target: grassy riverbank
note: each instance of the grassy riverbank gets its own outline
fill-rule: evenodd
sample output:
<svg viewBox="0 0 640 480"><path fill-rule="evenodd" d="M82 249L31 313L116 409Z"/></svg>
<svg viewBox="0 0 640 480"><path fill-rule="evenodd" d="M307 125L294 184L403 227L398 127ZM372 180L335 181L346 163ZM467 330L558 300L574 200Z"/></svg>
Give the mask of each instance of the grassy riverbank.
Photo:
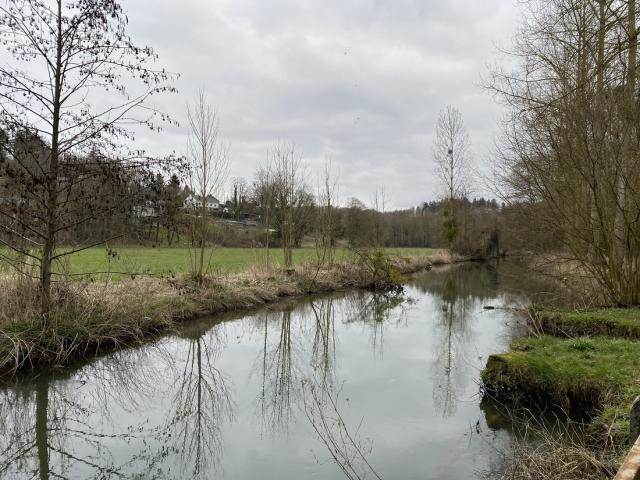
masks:
<svg viewBox="0 0 640 480"><path fill-rule="evenodd" d="M625 444L629 434L629 409L635 397L640 394L640 342L608 337L583 337L565 340L549 336L537 338L527 338L513 341L510 353L492 355L488 360L487 367L482 374L482 379L491 396L501 401L537 408L560 407L570 413L586 411L593 414L593 426L607 426L607 432L593 432L606 434L619 445Z"/></svg>
<svg viewBox="0 0 640 480"><path fill-rule="evenodd" d="M534 312L534 317L539 331L552 335L570 337L603 335L635 339L640 339L640 308L603 308L597 309L570 311L546 311Z"/></svg>
<svg viewBox="0 0 640 480"><path fill-rule="evenodd" d="M131 274L158 275L177 275L189 272L194 258L193 250L185 246L171 247L114 246L110 249L103 247L94 247L71 255L55 266L58 273L67 273L74 276L85 274L98 278L111 277L115 279L128 278ZM267 254L264 248L211 247L206 249L205 258L206 266L209 271L227 273L238 273L253 267L267 264ZM437 253L437 250L425 248L393 248L384 250L387 254L407 257L424 256L431 256ZM318 260L318 251L314 248L295 248L293 252L294 263L299 264ZM270 249L268 258L270 265L282 265L283 255L282 249ZM337 248L336 253L336 261L348 261L353 255L347 248Z"/></svg>
<svg viewBox="0 0 640 480"><path fill-rule="evenodd" d="M597 456L605 449L613 449L616 462L622 461L630 440L630 407L640 391L640 309L624 309L598 309L575 311L533 312L532 319L534 329L540 336L514 340L510 352L490 356L482 376L486 394L506 404L538 409L558 407L569 413L587 413L590 420L587 432Z"/></svg>
<svg viewBox="0 0 640 480"><path fill-rule="evenodd" d="M139 344L147 338L172 330L178 323L195 317L227 311L247 309L275 302L282 298L356 288L373 288L388 280L390 271L407 274L428 268L434 263L446 263L454 260L444 253L433 256L383 256L373 265L363 261L339 262L330 267L319 267L311 262L297 267L295 275L286 275L278 268L252 268L240 273L232 273L207 277L203 286L197 286L186 277L141 277L131 280L112 281L68 282L57 285L54 291L56 309L52 312L50 323L56 327L42 329L42 321L37 309L37 284L27 278L3 277L0 291L0 372L5 374L40 365L64 365L77 359L95 354L106 349Z"/></svg>

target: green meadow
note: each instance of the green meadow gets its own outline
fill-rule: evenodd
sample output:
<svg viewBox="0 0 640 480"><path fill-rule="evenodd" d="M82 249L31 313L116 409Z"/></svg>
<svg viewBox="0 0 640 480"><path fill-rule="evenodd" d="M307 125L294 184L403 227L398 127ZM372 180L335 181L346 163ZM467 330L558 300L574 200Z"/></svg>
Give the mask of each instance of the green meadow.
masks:
<svg viewBox="0 0 640 480"><path fill-rule="evenodd" d="M124 274L168 275L186 273L190 271L195 251L186 247L164 247L116 246L108 250L102 247L91 248L65 257L56 265L57 272L75 275L90 273L102 275L111 273L117 276ZM242 248L221 247L217 248L208 248L205 259L208 272L239 272L256 265L265 265L267 261L266 249L259 248ZM437 250L425 248L394 248L385 250L390 254L408 257L415 256L424 256L433 254ZM318 253L315 248L294 248L294 263L318 260ZM272 265L282 263L283 256L282 249L269 249L269 261ZM335 252L338 260L346 259L353 255L348 249L340 248Z"/></svg>

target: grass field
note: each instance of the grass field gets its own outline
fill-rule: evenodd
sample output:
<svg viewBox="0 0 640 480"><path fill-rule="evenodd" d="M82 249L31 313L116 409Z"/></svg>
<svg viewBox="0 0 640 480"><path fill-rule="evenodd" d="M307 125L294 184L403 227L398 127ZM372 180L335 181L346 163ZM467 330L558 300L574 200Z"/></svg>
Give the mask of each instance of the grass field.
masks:
<svg viewBox="0 0 640 480"><path fill-rule="evenodd" d="M190 272L193 252L184 247L161 247L157 248L145 247L113 247L111 257L104 247L96 247L66 257L56 267L57 271L71 274L96 273L114 272L116 277L120 273L133 273L159 275ZM266 264L265 249L237 248L220 247L207 250L206 262L210 271L236 272L244 270L254 265ZM424 248L395 248L386 250L391 254L406 256L420 256L433 254L437 250ZM294 250L294 263L317 259L317 251L313 248L300 248ZM281 249L271 249L269 253L271 263L281 263L283 256ZM337 259L343 259L351 255L346 249L338 249L336 255Z"/></svg>
<svg viewBox="0 0 640 480"><path fill-rule="evenodd" d="M549 336L514 340L510 353L491 355L482 376L485 387L497 399L510 404L524 402L521 406L541 408L547 406L560 406L567 412L587 412L593 414L591 429L595 433L604 434L615 440L612 445L624 447L629 433L629 415L631 404L640 392L640 342L604 336L566 339Z"/></svg>

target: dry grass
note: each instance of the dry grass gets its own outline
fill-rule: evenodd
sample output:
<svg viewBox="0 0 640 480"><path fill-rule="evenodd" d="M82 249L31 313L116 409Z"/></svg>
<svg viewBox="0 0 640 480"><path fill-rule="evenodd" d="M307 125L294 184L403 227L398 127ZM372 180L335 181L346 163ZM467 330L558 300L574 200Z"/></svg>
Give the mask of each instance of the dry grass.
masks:
<svg viewBox="0 0 640 480"><path fill-rule="evenodd" d="M156 311L168 297L169 292L155 281L144 281L128 282L126 287L114 284L104 285L72 283L56 285L51 294L56 307L52 311L46 328L38 307L38 295L37 284L32 279L3 277L0 281L0 360L0 372L10 372L40 364L64 364L76 358L99 352L105 349L138 343L144 337L167 330L172 324L170 316Z"/></svg>
<svg viewBox="0 0 640 480"><path fill-rule="evenodd" d="M451 264L465 261L468 259L458 254L453 253L447 250L439 250L434 254L428 257L432 265L434 266Z"/></svg>
<svg viewBox="0 0 640 480"><path fill-rule="evenodd" d="M535 446L519 443L513 447L512 452L513 457L502 474L490 478L505 480L605 480L612 478L613 472L608 461L603 461L600 454L595 453L585 446L574 444L567 445L550 439Z"/></svg>
<svg viewBox="0 0 640 480"><path fill-rule="evenodd" d="M49 326L45 328L38 307L37 283L25 277L6 275L0 278L0 374L14 373L19 370L39 365L63 365L110 348L120 348L139 344L147 338L171 330L177 323L199 316L258 307L288 297L358 288L375 288L379 281L368 266L352 262L339 262L330 267L320 267L312 262L297 267L294 275L288 275L277 267L268 268L255 266L241 273L212 275L206 278L203 285L198 286L186 278L144 278L114 282L66 282L56 284L52 294L56 308L51 313ZM429 257L389 257L389 262L399 273L411 273L430 267L434 261ZM439 263L445 261L441 255L434 259Z"/></svg>
<svg viewBox="0 0 640 480"><path fill-rule="evenodd" d="M504 453L506 462L499 471L485 474L484 479L491 480L603 480L612 478L615 473L616 453L613 449L592 448L587 437L581 431L581 427L570 423L559 429L553 429L529 418L520 426L525 433L523 437L514 440L509 451Z"/></svg>

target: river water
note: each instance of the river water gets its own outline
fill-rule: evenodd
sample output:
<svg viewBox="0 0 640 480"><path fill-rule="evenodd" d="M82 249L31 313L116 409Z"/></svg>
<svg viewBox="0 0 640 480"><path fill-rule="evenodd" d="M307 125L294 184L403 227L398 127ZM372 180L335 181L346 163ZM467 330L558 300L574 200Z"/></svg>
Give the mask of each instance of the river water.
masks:
<svg viewBox="0 0 640 480"><path fill-rule="evenodd" d="M407 286L404 299L357 291L307 299L238 315L189 323L176 335L166 337L143 347L112 353L67 369L41 370L12 381L0 388L0 478L17 479L97 478L172 479L210 478L250 480L369 478L402 479L446 479L481 478L484 471L499 469L508 453L511 436L507 422L479 397L479 373L490 353L505 350L514 336L522 333L521 321L512 310L483 308L522 306L546 287L514 263L468 264L438 268L415 276Z"/></svg>

